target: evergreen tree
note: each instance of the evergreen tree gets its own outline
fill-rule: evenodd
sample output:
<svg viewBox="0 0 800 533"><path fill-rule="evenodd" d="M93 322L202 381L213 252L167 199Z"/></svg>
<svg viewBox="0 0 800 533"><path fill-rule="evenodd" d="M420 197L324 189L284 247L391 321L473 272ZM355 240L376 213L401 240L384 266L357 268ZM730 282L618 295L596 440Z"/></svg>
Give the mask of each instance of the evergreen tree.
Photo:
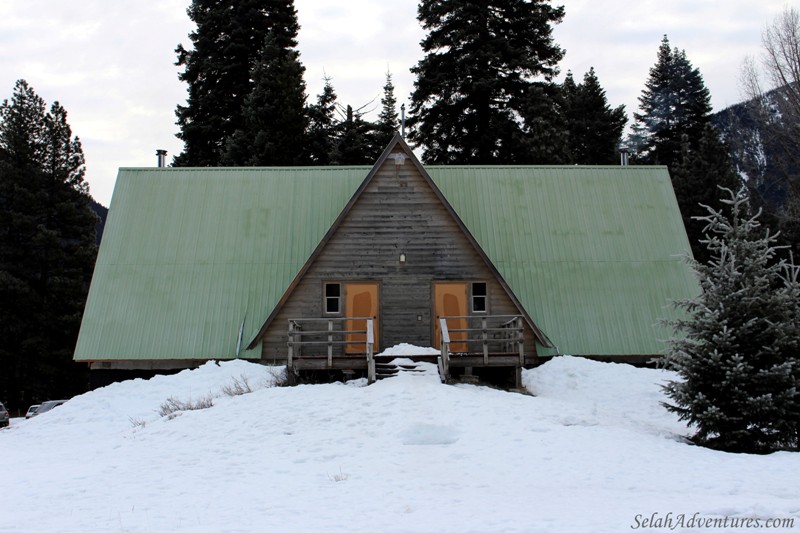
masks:
<svg viewBox="0 0 800 533"><path fill-rule="evenodd" d="M85 166L81 144L68 125L66 111L56 101L46 113L45 103L24 80L19 80L10 101L5 100L0 108L0 300L4 301L0 309L0 394L13 405L20 406L56 396L67 396L85 391L88 377L85 368L73 363L72 357L96 254L95 227L97 220L84 178Z"/></svg>
<svg viewBox="0 0 800 533"><path fill-rule="evenodd" d="M572 163L588 165L595 164L615 164L617 157L617 149L627 120L624 107L610 108L607 102L605 91L601 86L593 68L589 69L580 85L576 85L570 72L561 87L564 103L564 112L569 134L569 147Z"/></svg>
<svg viewBox="0 0 800 533"><path fill-rule="evenodd" d="M701 217L706 211L705 206L723 206L721 202L724 197L724 189L738 191L741 185L739 178L734 171L727 149L720 139L716 129L707 124L695 150L690 150L688 135L684 134L680 159L673 165L671 172L672 182L679 205L684 224L694 257L699 262L704 263L710 258L708 249L703 241L706 222Z"/></svg>
<svg viewBox="0 0 800 533"><path fill-rule="evenodd" d="M307 132L306 157L313 165L329 165L332 159L335 143L337 124L335 114L337 107L337 96L331 82L331 77L324 76L325 83L322 91L318 96L315 104L307 106L308 128Z"/></svg>
<svg viewBox="0 0 800 533"><path fill-rule="evenodd" d="M552 39L552 25L560 22L565 14L562 7L554 8L545 0L505 0L444 2L432 0L422 0L418 8L418 19L429 33L421 44L426 56L411 70L417 77L411 99L409 140L423 147L423 160L429 163L448 164L515 163L531 144L539 149L538 142L525 144L525 134L518 121L519 116L532 116L533 97L546 93L531 90L531 79L542 75L547 81L558 73L557 64L564 53ZM535 132L542 124L527 126ZM547 148L540 148L539 152L547 152Z"/></svg>
<svg viewBox="0 0 800 533"><path fill-rule="evenodd" d="M628 143L634 149L633 160L650 164L660 164L668 166L691 246L700 259L707 257L707 251L700 241L702 234L702 223L693 219L704 211L700 204L717 208L719 197L717 186L738 190L738 179L733 173L733 168L717 131L711 125L711 113L710 95L698 70L691 65L684 51L670 48L669 39L665 35L659 48L657 64L650 70L650 75L640 99L640 113L633 113L636 120Z"/></svg>
<svg viewBox="0 0 800 533"><path fill-rule="evenodd" d="M243 118L245 123L227 141L221 163L226 165L267 166L296 165L304 162L306 122L304 68L300 63L298 51L279 47L274 36L269 36L253 72L253 89L245 100Z"/></svg>
<svg viewBox="0 0 800 533"><path fill-rule="evenodd" d="M254 71L259 64L263 69L272 63L261 56L267 44L289 53L296 44L295 40L299 27L293 0L238 0L193 0L187 11L191 20L197 24L197 30L189 35L194 49L186 50L181 44L175 49L178 56L177 65L185 67L179 78L189 84L187 106L177 106L176 114L181 132L177 136L184 141L184 150L173 162L179 166L219 166L229 139L238 131L247 129L245 115L247 100L255 86ZM269 89L262 88L264 92L254 97L250 110L264 105L263 100ZM291 72L284 72L288 79L292 77Z"/></svg>
<svg viewBox="0 0 800 533"><path fill-rule="evenodd" d="M711 105L709 92L698 69L692 67L684 51L670 48L669 40L665 34L658 51L657 63L651 70L643 92L639 99L641 112L635 114L634 137L642 140L635 145L637 159L648 164L662 164L671 167L681 157L681 145L684 134L689 138L690 150L696 149L705 128L710 122Z"/></svg>
<svg viewBox="0 0 800 533"><path fill-rule="evenodd" d="M378 147L375 141L375 129L373 124L363 119L362 109L354 110L349 104L342 112L343 116L336 128L336 135L330 163L337 165L364 165L373 164L380 154L384 147Z"/></svg>
<svg viewBox="0 0 800 533"><path fill-rule="evenodd" d="M399 131L400 125L396 105L396 99L394 95L394 87L391 73L386 72L386 81L383 88L383 96L381 100L381 111L375 126L375 144L381 150L387 146L394 136Z"/></svg>
<svg viewBox="0 0 800 533"><path fill-rule="evenodd" d="M520 113L522 124L518 131L511 131L511 140L500 136L499 141L503 146L514 146L514 152L510 151L507 163L518 164L571 164L572 158L569 147L569 133L565 123L563 98L559 85L549 82L534 82L528 88L521 102Z"/></svg>
<svg viewBox="0 0 800 533"><path fill-rule="evenodd" d="M784 260L776 261L775 236L761 230L758 216L747 216L747 200L728 190L730 217L709 208L706 244L711 258L706 264L693 263L701 284L702 294L694 299L680 302L676 305L687 312L687 318L671 322L680 335L670 341L670 352L665 359L666 366L678 372L682 380L668 383L664 390L673 403L664 405L698 429L693 438L697 443L718 449L736 452L767 452L781 448L798 449L800 432L800 358L800 325L798 268Z"/></svg>
<svg viewBox="0 0 800 533"><path fill-rule="evenodd" d="M0 108L0 119L2 126L0 130L0 148L2 152L4 162L23 170L29 170L36 167L36 162L43 161L45 157L46 147L45 132L47 128L46 123L46 105L43 99L37 95L25 80L18 80L15 85L14 91L11 101L5 100Z"/></svg>
<svg viewBox="0 0 800 533"><path fill-rule="evenodd" d="M561 86L561 92L564 102L565 114L569 117L568 111L571 106L571 103L577 99L578 85L575 83L573 74L571 70L569 70L566 75L564 81Z"/></svg>

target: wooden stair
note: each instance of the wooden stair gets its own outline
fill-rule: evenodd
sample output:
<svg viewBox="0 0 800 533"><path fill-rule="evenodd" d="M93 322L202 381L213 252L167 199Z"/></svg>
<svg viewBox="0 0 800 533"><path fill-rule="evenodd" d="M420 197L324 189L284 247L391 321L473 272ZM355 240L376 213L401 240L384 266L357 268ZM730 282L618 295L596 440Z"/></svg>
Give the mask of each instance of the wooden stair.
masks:
<svg viewBox="0 0 800 533"><path fill-rule="evenodd" d="M395 376L402 372L407 373L425 373L424 369L417 368L416 363L401 364L397 364L391 361L383 362L377 362L376 360L375 366L376 380L380 380L390 378Z"/></svg>

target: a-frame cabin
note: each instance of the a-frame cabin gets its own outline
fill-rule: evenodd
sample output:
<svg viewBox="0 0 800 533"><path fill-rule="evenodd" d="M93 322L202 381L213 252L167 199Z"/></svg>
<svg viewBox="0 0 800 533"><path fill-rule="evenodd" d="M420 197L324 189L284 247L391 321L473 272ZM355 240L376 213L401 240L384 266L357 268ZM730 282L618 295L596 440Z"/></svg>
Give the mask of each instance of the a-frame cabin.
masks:
<svg viewBox="0 0 800 533"><path fill-rule="evenodd" d="M519 379L519 369L551 355L568 354L618 361L643 362L661 354L668 334L661 321L677 316L670 301L694 296L700 290L684 258L690 250L668 174L664 167L423 166L400 136L394 138L373 167L191 168L120 169L74 358L90 364L96 375L114 370L112 380L139 372L156 372L192 367L209 360L245 359L270 364L288 364L292 369L360 373L373 377L377 353L400 342L438 349L440 356L420 355L440 363L444 376L505 372Z"/></svg>
<svg viewBox="0 0 800 533"><path fill-rule="evenodd" d="M404 343L442 349L442 373L472 372L474 368L497 367L517 370L536 361L536 344L549 346L548 342L401 136L395 136L280 300L248 348L255 349L260 342L264 361L287 360L287 328L288 324L290 367L297 369L366 369L371 378L368 351L379 352L381 348ZM371 319L373 347L366 346L368 319Z"/></svg>

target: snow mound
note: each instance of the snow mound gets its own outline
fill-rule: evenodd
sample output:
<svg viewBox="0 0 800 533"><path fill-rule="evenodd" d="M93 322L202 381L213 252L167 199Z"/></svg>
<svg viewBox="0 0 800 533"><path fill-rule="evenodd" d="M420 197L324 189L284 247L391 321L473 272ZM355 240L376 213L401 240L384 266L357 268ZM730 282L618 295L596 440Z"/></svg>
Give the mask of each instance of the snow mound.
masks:
<svg viewBox="0 0 800 533"><path fill-rule="evenodd" d="M661 404L667 400L661 389L666 382L678 378L676 373L659 369L639 368L624 364L602 362L567 356L555 357L538 368L523 371L523 386L535 396L573 405L579 409L563 410L560 421L566 425L607 425L648 428L659 434L675 434L686 433L685 426L677 421L675 416L666 411Z"/></svg>
<svg viewBox="0 0 800 533"><path fill-rule="evenodd" d="M171 398L190 403L208 398L212 400L224 396L223 388L231 385L234 381L245 382L254 390L273 386L285 373L285 367L271 367L239 360L220 362L210 361L195 369L188 369L172 375L160 375L146 380L140 378L116 383L91 391L73 398L52 411L31 419L19 429L51 432L55 436L68 429L78 425L111 431L128 431L133 424L158 420L160 407L167 399Z"/></svg>
<svg viewBox="0 0 800 533"><path fill-rule="evenodd" d="M0 431L0 490L3 512L0 533L21 531L52 532L112 531L196 533L282 531L372 532L377 531L463 532L476 531L614 532L635 529L637 518L681 514L714 517L800 518L796 454L780 453L764 456L726 454L687 445L678 438L689 431L658 405L663 399L660 384L674 376L667 372L560 356L522 375L532 396L473 385L444 386L435 379L435 365L423 364L423 378L403 376L360 387L337 384L274 387L276 369L238 361L207 365L174 375L119 383L79 396L53 411ZM213 396L213 406L163 418L156 412L167 397L187 401ZM235 397L219 392L234 379L247 379L254 392Z"/></svg>
<svg viewBox="0 0 800 533"><path fill-rule="evenodd" d="M421 347L406 343L401 343L394 346L387 348L376 356L396 356L427 355L437 355L441 353L440 350L430 347Z"/></svg>

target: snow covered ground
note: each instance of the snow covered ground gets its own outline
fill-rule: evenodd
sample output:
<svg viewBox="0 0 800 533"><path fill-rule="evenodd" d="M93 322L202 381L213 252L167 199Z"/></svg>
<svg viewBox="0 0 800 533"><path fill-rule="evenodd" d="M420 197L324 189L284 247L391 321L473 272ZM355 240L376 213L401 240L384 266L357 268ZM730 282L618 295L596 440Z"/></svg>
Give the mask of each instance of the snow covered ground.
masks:
<svg viewBox="0 0 800 533"><path fill-rule="evenodd" d="M403 375L368 386L363 383L271 387L277 370L239 361L207 365L181 374L124 382L87 393L40 417L16 421L0 434L0 532L260 532L264 531L571 532L670 531L726 531L732 528L691 527L690 519L753 519L788 518L800 529L800 456L788 453L754 456L719 453L681 442L688 429L660 406L660 384L671 377L667 372L563 357L523 374L530 396L479 386L441 384L432 365L426 373ZM168 398L192 403L214 395L212 407L162 418L157 411ZM240 396L225 396L220 390L245 376L256 391Z"/></svg>

